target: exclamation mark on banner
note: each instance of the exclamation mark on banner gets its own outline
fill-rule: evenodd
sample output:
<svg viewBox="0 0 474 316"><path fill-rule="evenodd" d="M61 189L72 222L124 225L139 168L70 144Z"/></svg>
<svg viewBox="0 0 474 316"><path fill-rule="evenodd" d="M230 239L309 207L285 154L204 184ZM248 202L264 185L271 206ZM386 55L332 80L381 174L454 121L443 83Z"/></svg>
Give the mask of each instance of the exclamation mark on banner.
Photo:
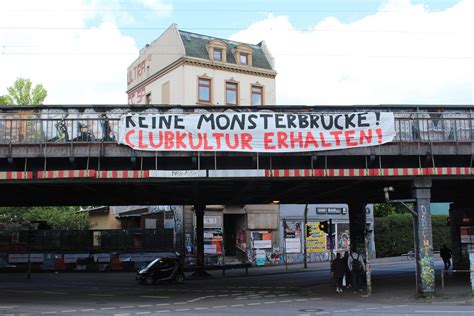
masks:
<svg viewBox="0 0 474 316"><path fill-rule="evenodd" d="M376 125L379 126L380 116L380 112L375 112L376 118Z"/></svg>
<svg viewBox="0 0 474 316"><path fill-rule="evenodd" d="M376 128L375 130L378 137L378 143L381 144L382 144L382 129L380 128Z"/></svg>

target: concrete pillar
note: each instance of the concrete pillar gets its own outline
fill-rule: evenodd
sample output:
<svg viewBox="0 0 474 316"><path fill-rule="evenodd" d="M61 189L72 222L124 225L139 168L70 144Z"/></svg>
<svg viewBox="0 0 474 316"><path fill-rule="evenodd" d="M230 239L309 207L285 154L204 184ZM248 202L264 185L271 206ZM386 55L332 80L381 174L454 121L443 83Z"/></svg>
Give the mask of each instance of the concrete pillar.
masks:
<svg viewBox="0 0 474 316"><path fill-rule="evenodd" d="M203 267L204 265L204 214L206 207L205 205L201 204L196 204L195 206L194 204L194 209L196 217L196 244L197 262L196 262L198 267Z"/></svg>
<svg viewBox="0 0 474 316"><path fill-rule="evenodd" d="M417 290L419 294L426 295L430 295L434 293L435 289L435 275L433 255L432 230L430 203L431 179L427 178L420 178L414 180L412 183L412 196L416 199L415 208L418 215L415 219L415 249L417 265Z"/></svg>
<svg viewBox="0 0 474 316"><path fill-rule="evenodd" d="M365 203L358 201L352 201L348 203L350 235L350 240L351 248L354 247L362 253L365 253L365 240L366 218L366 214Z"/></svg>
<svg viewBox="0 0 474 316"><path fill-rule="evenodd" d="M469 206L464 203L455 202L450 204L449 214L450 222L451 244L447 246L450 247L452 251L452 257L453 269L464 270L469 268L469 260L467 252L463 249L461 242L461 237L460 226L469 226L470 224L463 223L463 219L468 218L472 210Z"/></svg>

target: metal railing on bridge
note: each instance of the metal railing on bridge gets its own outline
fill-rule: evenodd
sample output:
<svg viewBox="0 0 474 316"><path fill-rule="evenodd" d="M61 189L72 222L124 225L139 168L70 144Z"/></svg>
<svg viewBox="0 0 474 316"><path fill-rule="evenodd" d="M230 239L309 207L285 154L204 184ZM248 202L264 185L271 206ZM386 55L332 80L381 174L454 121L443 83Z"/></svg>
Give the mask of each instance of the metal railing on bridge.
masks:
<svg viewBox="0 0 474 316"><path fill-rule="evenodd" d="M87 109L80 112L72 108L62 109L44 109L12 112L1 110L0 115L0 145L29 144L80 143L116 143L118 138L120 116L131 111L130 109L111 109L105 108L103 112L92 109ZM396 135L394 142L472 142L474 138L474 117L471 110L458 111L418 111L414 112L404 111L394 111ZM184 113L203 112L203 108L194 108L190 107L185 110L181 107L174 109L168 107L166 112ZM314 110L314 106L308 110L297 109L292 111L287 107L283 109L276 107L275 112L307 113ZM164 113L164 109L152 108L145 111L147 113ZM333 113L338 111L322 111L318 113ZM217 108L212 111L222 111L222 108ZM238 111L250 110L245 108Z"/></svg>

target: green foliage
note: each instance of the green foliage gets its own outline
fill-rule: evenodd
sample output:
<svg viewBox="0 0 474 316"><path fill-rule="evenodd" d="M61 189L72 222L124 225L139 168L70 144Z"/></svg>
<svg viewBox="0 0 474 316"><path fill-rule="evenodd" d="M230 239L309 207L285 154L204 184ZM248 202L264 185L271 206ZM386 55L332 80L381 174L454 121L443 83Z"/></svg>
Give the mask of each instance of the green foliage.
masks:
<svg viewBox="0 0 474 316"><path fill-rule="evenodd" d="M84 212L78 213L79 207L67 207L61 207L6 207L0 208L0 223L19 224L35 221L45 221L54 229L64 229L68 230L75 229L73 230L87 229L89 228L88 215Z"/></svg>
<svg viewBox="0 0 474 316"><path fill-rule="evenodd" d="M377 217L383 217L387 216L391 214L405 214L409 212L402 204L398 203L392 204L394 203L381 203L379 204L374 204L374 216Z"/></svg>
<svg viewBox="0 0 474 316"><path fill-rule="evenodd" d="M413 215L409 214L391 214L384 217L375 217L375 241L378 257L398 256L414 249ZM450 234L449 227L446 226L447 216L443 215L434 215L432 218L433 244L433 250L439 250L443 244L450 245Z"/></svg>
<svg viewBox="0 0 474 316"><path fill-rule="evenodd" d="M18 78L13 84L13 85L7 88L8 94L4 96L0 97L0 105L18 105L22 106L37 105L42 104L45 99L47 95L47 92L41 84L37 84L32 90L32 84L31 80L22 78Z"/></svg>
<svg viewBox="0 0 474 316"><path fill-rule="evenodd" d="M6 96L0 96L0 106L3 106L8 105L8 100Z"/></svg>

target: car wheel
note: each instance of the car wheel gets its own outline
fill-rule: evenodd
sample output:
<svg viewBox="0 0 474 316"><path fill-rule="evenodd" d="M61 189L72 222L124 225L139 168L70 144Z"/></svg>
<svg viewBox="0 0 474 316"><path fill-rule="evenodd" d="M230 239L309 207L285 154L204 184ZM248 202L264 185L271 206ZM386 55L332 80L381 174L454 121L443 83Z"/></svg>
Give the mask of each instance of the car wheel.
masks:
<svg viewBox="0 0 474 316"><path fill-rule="evenodd" d="M154 278L152 276L148 276L144 279L144 283L147 285L152 285L154 282Z"/></svg>
<svg viewBox="0 0 474 316"><path fill-rule="evenodd" d="M175 282L179 284L182 284L184 281L184 275L182 274L177 274L175 278Z"/></svg>

